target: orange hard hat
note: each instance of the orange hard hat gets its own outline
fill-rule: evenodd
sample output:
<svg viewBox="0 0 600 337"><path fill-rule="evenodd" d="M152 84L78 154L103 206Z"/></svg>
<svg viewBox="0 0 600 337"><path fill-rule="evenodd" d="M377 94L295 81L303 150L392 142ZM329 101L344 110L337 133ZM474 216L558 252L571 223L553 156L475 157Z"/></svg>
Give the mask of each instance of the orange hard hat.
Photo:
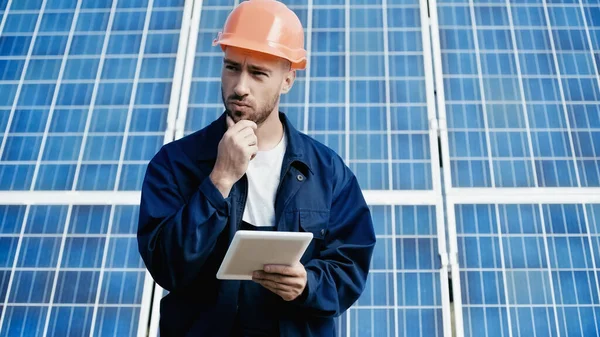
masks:
<svg viewBox="0 0 600 337"><path fill-rule="evenodd" d="M223 52L227 46L231 46L272 55L286 59L290 61L293 69L304 69L306 65L306 51L304 47L304 33L302 25L297 15L284 4L275 0L248 0L240 3L229 15L225 23L224 28L213 42L213 46L221 45Z"/></svg>

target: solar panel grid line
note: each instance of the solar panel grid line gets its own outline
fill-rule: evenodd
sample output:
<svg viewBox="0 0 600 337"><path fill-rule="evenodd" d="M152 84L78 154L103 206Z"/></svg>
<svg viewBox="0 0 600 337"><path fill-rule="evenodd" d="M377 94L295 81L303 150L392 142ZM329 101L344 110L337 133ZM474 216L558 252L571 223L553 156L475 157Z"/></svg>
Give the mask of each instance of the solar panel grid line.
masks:
<svg viewBox="0 0 600 337"><path fill-rule="evenodd" d="M469 0L469 9L472 25L471 25L473 37L473 42L476 56L475 57L477 73L478 75L479 89L481 100L481 106L483 117L483 121L486 131L485 133L486 145L488 156L488 162L490 174L490 186L495 188L496 184L492 154L491 138L489 130L489 126L486 99L486 95L483 78L483 74L481 61L479 39L479 35L477 32L478 27L474 7L474 0ZM480 145L483 149L484 144L481 143L482 139L480 137Z"/></svg>
<svg viewBox="0 0 600 337"><path fill-rule="evenodd" d="M547 204L576 203L584 201L588 203L600 203L600 188L587 188L583 189L573 188L523 188L485 189L463 188L455 188L445 196L447 201L453 203L484 204L496 202L501 203L520 203L537 202Z"/></svg>
<svg viewBox="0 0 600 337"><path fill-rule="evenodd" d="M588 207L584 204L582 208L583 214L584 219L586 228L585 229L587 236L587 241L589 246L592 251L594 246L594 243L592 236L593 231L590 224L592 223L588 214ZM598 272L593 273L596 284L595 290L597 298L600 299L600 278ZM595 256L592 252L590 255L593 267L595 271L600 270L600 261L597 261ZM600 322L600 318L596 313L596 311L593 311L594 318L596 322ZM596 330L596 334L600 335L600 324L597 323L595 326ZM590 295L594 291L590 289ZM579 304L579 308L583 305Z"/></svg>
<svg viewBox="0 0 600 337"><path fill-rule="evenodd" d="M546 0L542 0L548 35L548 39L550 44L557 78L558 87L564 115L564 121L566 125L569 142L569 146L572 156L573 165L575 169L575 181L577 187L581 187L581 182L576 159L576 155L573 138L570 125L570 120L568 115L568 111L563 84L560 67L556 54L556 50L553 31L552 31L551 22L548 7ZM569 169L569 176L571 179L571 172Z"/></svg>
<svg viewBox="0 0 600 337"><path fill-rule="evenodd" d="M67 41L64 54L61 59L61 63L57 81L52 81L52 84L56 83L47 120L38 155L35 165L33 175L32 182L29 190L34 190L38 175L47 140L48 133L50 128L52 117L55 110L66 65L70 47L72 43L73 37L79 16L79 11L81 7L81 1L78 1L76 6ZM23 72L23 76L25 76L26 71L24 68ZM43 14L39 13L39 18L42 18ZM15 105L18 103L17 99L15 96ZM47 327L45 327L45 331L47 331Z"/></svg>
<svg viewBox="0 0 600 337"><path fill-rule="evenodd" d="M345 28L344 33L345 45L344 43L345 51L344 49L345 55L344 87L345 93L344 97L345 109L345 123L344 127L345 133L345 145L343 157L344 162L348 163L350 156L350 137L349 133L350 127L350 75L351 68L350 67L351 63L350 50L350 44L351 38L350 29L351 25L350 23L351 19L350 0L344 0L344 22ZM352 329L351 324L351 308L343 315L346 323L346 337L350 337ZM304 102L304 104L308 104L308 102Z"/></svg>
<svg viewBox="0 0 600 337"><path fill-rule="evenodd" d="M569 259L570 265L573 266L574 264L573 258L573 254L570 243L567 243L567 248ZM573 276L573 278L575 293L578 293L578 286L575 280L573 274L570 275ZM576 296L575 301L576 299L577 309L578 311L581 315L580 311L579 300ZM582 328L581 320L578 321L579 325L580 331L583 331L583 326ZM557 253L555 249L554 254L554 259L558 261ZM559 278L559 289L561 281ZM564 300L562 300L561 303L564 303ZM589 283L588 286L590 286ZM595 317L595 312L594 315Z"/></svg>
<svg viewBox="0 0 600 337"><path fill-rule="evenodd" d="M554 282L551 271L548 271L549 282L551 299L552 299L552 305L554 313L555 324L557 335L559 337L561 336L559 325L558 311L556 302L555 293ZM541 223L542 237L546 237L547 233L546 232L546 225L543 211L542 204L538 204L538 208L541 215L540 217ZM549 268L552 265L550 259L548 244L548 240L543 240L544 244L544 254L546 258L546 263ZM496 204L496 208L498 207Z"/></svg>
<svg viewBox="0 0 600 337"><path fill-rule="evenodd" d="M464 327L462 295L462 281L460 276L460 272L458 258L458 245L455 209L452 203L446 200L445 204L447 230L447 238L449 247L448 256L448 267L450 271L453 297L453 313L454 331L456 337L464 337Z"/></svg>
<svg viewBox="0 0 600 337"><path fill-rule="evenodd" d="M382 12L383 40L385 85L385 110L387 141L387 150L388 162L387 166L388 184L388 189L393 190L394 182L393 166L391 161L393 157L392 152L391 117L391 109L390 105L391 99L390 73L389 46L389 29L387 0L382 0L382 4L381 8ZM398 282L397 263L397 257L396 226L393 225L391 229L392 241L393 290L394 330L395 336L399 336L399 326L398 313L399 309L398 296ZM396 214L394 206L391 210L391 222L395 224ZM386 261L390 260L386 249ZM372 310L372 322L374 322L374 313Z"/></svg>
<svg viewBox="0 0 600 337"><path fill-rule="evenodd" d="M56 267L54 269L54 277L50 297L48 304L50 307L47 311L43 331L43 337L47 336L49 327L52 309L54 302L59 275L63 259L63 256L67 239L67 235L69 230L70 223L72 210L72 206L69 206L67 212L66 221L63 232L61 236L60 246L57 261ZM81 1L78 1L79 6Z"/></svg>
<svg viewBox="0 0 600 337"><path fill-rule="evenodd" d="M158 303L153 301L154 290L157 286L148 270L145 270L145 274L143 294L142 302L140 306L140 316L138 329L137 333L137 337L146 337L151 336L149 333L149 327L151 323L152 315L151 311L153 306L155 307L159 307Z"/></svg>
<svg viewBox="0 0 600 337"><path fill-rule="evenodd" d="M111 34L114 36L124 35L139 34L143 33L144 31L140 29L135 30L123 30L115 31ZM47 37L61 37L65 35L64 32L55 32L50 31L46 32L40 32L36 35ZM171 30L163 29L155 29L153 30L148 30L148 33L177 33L180 31L176 29L169 29ZM31 34L27 32L10 32L8 33L4 32L1 36L30 36ZM86 36L101 36L105 34L102 32L86 32ZM132 53L128 55L133 55Z"/></svg>
<svg viewBox="0 0 600 337"><path fill-rule="evenodd" d="M31 60L61 60L63 56L57 55L35 55L30 57ZM117 54L113 55L106 55L105 58L106 60L111 59L119 59L136 58L138 54ZM28 58L27 56L11 55L10 56L4 55L0 55L0 60L24 60ZM155 53L157 54L146 55L145 58L158 58L173 57L177 54L169 53ZM91 55L87 54L80 55L74 54L76 55L69 55L69 60L74 60L89 59ZM86 36L93 35L85 33ZM96 35L105 35L103 33Z"/></svg>
<svg viewBox="0 0 600 337"><path fill-rule="evenodd" d="M118 190L120 186L121 176L123 169L123 161L125 158L130 132L133 111L137 97L144 55L146 50L146 46L147 38L149 33L148 30L150 26L151 17L153 13L153 8L154 0L148 0L148 6L145 13L144 28L137 59L135 71L129 103L123 136L117 167L113 190Z"/></svg>
<svg viewBox="0 0 600 337"><path fill-rule="evenodd" d="M177 117L175 125L175 139L181 139L185 134L185 128L188 111L188 106L190 102L190 94L195 61L194 63L195 58L202 15L203 7L203 1L195 2L198 0L194 0L193 10L191 18L190 35L187 44L185 68L182 77L182 86L179 107L177 111Z"/></svg>
<svg viewBox="0 0 600 337"><path fill-rule="evenodd" d="M106 8L81 8L80 13L109 13L110 7ZM72 13L74 8L67 8L63 9L55 8L48 8L45 13L59 14ZM121 13L129 13L144 12L143 7L133 7L129 8L125 7L119 7L117 10ZM39 10L35 9L11 9L10 12L12 14L37 14ZM160 11L177 11L179 7L160 7ZM4 11L7 12L8 10Z"/></svg>
<svg viewBox="0 0 600 337"><path fill-rule="evenodd" d="M104 34L104 38L99 62L95 77L93 89L88 109L85 126L77 160L77 164L75 170L71 190L76 190L78 185L81 168L84 158L85 151L89 136L89 131L91 127L92 119L95 108L99 85L102 75L105 63L105 59L109 43L110 37L112 33L117 6L120 0L114 0L110 12L106 30ZM31 184L35 187L35 179Z"/></svg>
<svg viewBox="0 0 600 337"><path fill-rule="evenodd" d="M351 71L350 67L351 63L350 49L351 35L351 24L350 26L351 15L350 0L345 0L344 12L345 22L344 20L345 28L344 32L345 44L345 69L344 74L345 80L344 84L345 84L344 90L345 90L344 100L345 106L345 146L343 158L346 163L350 158L350 137L349 133L350 129L350 95L351 91L350 86L350 75ZM348 319L347 324L347 331L350 331L350 323Z"/></svg>
<svg viewBox="0 0 600 337"><path fill-rule="evenodd" d="M180 97L182 88L183 76L185 68L188 42L190 37L190 29L193 5L194 1L186 1L184 7L177 51L171 92L170 94L165 134L164 135L163 144L167 144L175 139L175 133L177 122L177 118L179 107Z"/></svg>
<svg viewBox="0 0 600 337"><path fill-rule="evenodd" d="M12 3L13 0L8 0L6 7L4 11L2 11L2 17L0 20L0 37L4 31L4 29L7 19L8 15L7 15L10 11L10 10Z"/></svg>
<svg viewBox="0 0 600 337"><path fill-rule="evenodd" d="M4 322L6 320L7 306L9 301L9 297L13 286L16 272L17 264L20 258L21 249L23 242L26 224L29 216L30 206L27 205L23 220L21 224L21 229L19 233L19 238L17 242L14 259L11 267L11 271L6 289L5 298L4 298L2 307L3 309L0 315L0 332L4 331L3 330Z"/></svg>
<svg viewBox="0 0 600 337"><path fill-rule="evenodd" d="M309 67L306 71L305 77L304 86L305 93L304 98L304 109L303 124L302 129L304 133L308 133L309 127L309 104L306 103L310 101L310 87L311 79L312 67ZM305 32L306 30L306 56L307 60L310 60L312 56L312 41L313 19L313 0L308 0L307 9L307 22Z"/></svg>
<svg viewBox="0 0 600 337"><path fill-rule="evenodd" d="M501 265L503 277L503 282L505 302L508 306L509 300L509 294L507 282L506 269L506 261L504 253L505 252L504 247L504 243L501 237L500 240L498 240ZM498 205L495 205L496 209L496 219L498 234L502 233L501 227L500 214L498 207ZM507 322L509 327L508 331L509 337L513 337L512 326L513 327L511 314L507 312ZM517 319L517 328L519 327L518 322L518 316ZM516 335L520 336L521 334L519 333Z"/></svg>
<svg viewBox="0 0 600 337"><path fill-rule="evenodd" d="M53 303L51 307L62 308L68 308L72 307L75 308L79 307L79 308L83 307L84 308L89 307L89 305L84 303ZM141 305L121 304L103 304L104 307L121 308L141 308ZM30 302L32 303L18 303L19 307L47 307L51 305L47 303L36 303ZM19 270L23 270L20 267Z"/></svg>
<svg viewBox="0 0 600 337"><path fill-rule="evenodd" d="M159 286L158 284L154 283L154 287L152 295L153 299L153 304L151 308L150 317L150 321L148 331L148 337L160 337L159 331L160 329L159 325L160 321L160 302L162 298L166 295L166 290Z"/></svg>
<svg viewBox="0 0 600 337"><path fill-rule="evenodd" d="M19 271L53 271L57 269L54 267L19 267ZM91 270L87 267L60 267L61 271L79 272L83 272ZM105 268L105 271L111 271L126 272L139 271L139 269L135 268ZM39 235L27 234L27 238L62 238L62 235L55 236L53 235ZM90 239L99 238L104 238L105 235L99 236L101 237L91 235L87 236L75 236L69 233L69 238L86 238ZM60 304L58 303L44 303L44 305L53 306ZM0 268L0 270L8 271L12 269L9 268ZM2 237L10 237L12 236L3 234ZM18 235L14 237L18 237Z"/></svg>
<svg viewBox="0 0 600 337"><path fill-rule="evenodd" d="M440 128L446 128L444 119L439 120L436 104L435 90L436 85L433 66L435 62L439 61L439 55L432 54L431 44L435 42L432 32L438 19L430 13L436 11L436 6L433 7L433 11L429 9L430 2L426 0L421 0L419 10L420 14L424 64L425 83L426 89L427 114L429 123L430 153L433 191L438 195L442 195L442 172L440 166L440 159L438 155L440 150L438 146L438 137L441 137ZM435 210L436 214L437 244L438 254L441 266L440 272L440 281L442 312L443 336L449 337L453 334L451 310L450 308L449 279L448 271L450 267L447 247L446 246L446 234L445 213L443 200L439 198ZM433 122L436 127L431 127Z"/></svg>
<svg viewBox="0 0 600 337"><path fill-rule="evenodd" d="M596 77L598 88L600 88L600 71L596 62L595 63L594 45L592 42L589 26L587 22L587 16L584 9L583 1L578 1L580 11L587 42L589 47L590 57L593 71L596 75ZM592 146L592 152L594 157L598 157L598 154L596 150L596 147ZM586 183L585 185L588 186L586 172L582 171L583 179ZM596 164L596 172L597 176L600 176L600 168L597 162ZM588 131L588 135L592 138L591 127ZM586 117L589 126L589 117ZM581 156L578 156L581 161ZM576 127L572 129L576 130ZM578 145L581 147L581 144ZM578 149L581 151L581 148ZM587 219L587 212L586 217Z"/></svg>
<svg viewBox="0 0 600 337"><path fill-rule="evenodd" d="M16 108L18 104L19 98L22 90L23 84L28 67L30 63L30 58L33 53L37 35L41 24L46 2L46 0L43 0L36 22L32 37L27 53L27 55L19 81L10 113L6 126L0 147L0 158L4 157L4 150L5 150L9 132L13 121ZM8 14L4 16L5 20L8 16Z"/></svg>

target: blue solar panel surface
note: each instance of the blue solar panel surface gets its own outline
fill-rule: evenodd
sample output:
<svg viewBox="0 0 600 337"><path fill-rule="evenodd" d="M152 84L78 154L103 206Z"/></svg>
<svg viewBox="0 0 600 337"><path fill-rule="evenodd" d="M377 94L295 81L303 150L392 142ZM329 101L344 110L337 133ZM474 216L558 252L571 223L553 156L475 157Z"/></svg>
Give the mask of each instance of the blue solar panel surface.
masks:
<svg viewBox="0 0 600 337"><path fill-rule="evenodd" d="M82 336L92 334L96 336L137 336L146 271L137 251L136 233L137 225L137 206L61 205L41 206L0 206L0 294L2 301L0 305L0 336Z"/></svg>
<svg viewBox="0 0 600 337"><path fill-rule="evenodd" d="M600 309L599 282L600 270L597 264L600 258L600 205L570 204L490 204L468 205L456 205L456 216L461 277L465 336L597 336L600 332Z"/></svg>
<svg viewBox="0 0 600 337"><path fill-rule="evenodd" d="M10 8L4 10L0 34L0 126L2 141L0 147L0 190L139 190L147 162L163 143L170 92L183 10L183 0L129 1L13 1Z"/></svg>
<svg viewBox="0 0 600 337"><path fill-rule="evenodd" d="M599 58L600 26L597 3L572 1L438 1L438 9L451 163L453 187L596 187L600 185L600 169L597 156L600 149L600 134L596 131L600 122Z"/></svg>
<svg viewBox="0 0 600 337"><path fill-rule="evenodd" d="M167 111L183 11L183 0L113 1L24 0L20 1L1 1L0 48L0 190L64 190L139 190L147 162L164 142ZM146 314L141 310L146 273L138 253L136 240L137 212L134 206L107 206L103 205L21 206L0 206L1 305L0 336L135 336L146 327L138 323Z"/></svg>

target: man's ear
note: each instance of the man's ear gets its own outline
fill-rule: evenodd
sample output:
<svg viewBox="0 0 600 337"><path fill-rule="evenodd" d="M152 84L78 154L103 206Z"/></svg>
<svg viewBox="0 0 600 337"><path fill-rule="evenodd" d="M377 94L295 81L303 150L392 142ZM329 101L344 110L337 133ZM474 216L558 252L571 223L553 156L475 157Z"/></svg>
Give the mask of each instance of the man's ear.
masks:
<svg viewBox="0 0 600 337"><path fill-rule="evenodd" d="M296 71L295 70L291 70L286 73L284 80L281 92L283 94L287 94L291 89L294 83L296 75Z"/></svg>

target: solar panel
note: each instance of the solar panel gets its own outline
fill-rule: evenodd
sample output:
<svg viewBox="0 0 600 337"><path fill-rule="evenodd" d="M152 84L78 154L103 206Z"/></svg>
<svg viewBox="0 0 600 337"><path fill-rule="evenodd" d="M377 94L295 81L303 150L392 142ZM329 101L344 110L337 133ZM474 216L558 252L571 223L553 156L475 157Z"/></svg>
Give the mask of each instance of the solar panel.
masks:
<svg viewBox="0 0 600 337"><path fill-rule="evenodd" d="M31 203L39 191L138 191L148 161L163 143L167 126L167 114L183 8L183 0L90 1L60 0L26 0L20 1L0 1L0 138L0 191L32 191L31 196L21 195L13 200L10 193L2 196L12 204L0 206L0 273L0 336L134 336L145 334L153 285L139 256L135 234L137 227L137 206L111 205L109 200L91 197L97 201L87 205L60 203L63 196L55 195L59 200L45 200L53 205Z"/></svg>
<svg viewBox="0 0 600 337"><path fill-rule="evenodd" d="M147 318L152 283L139 256L136 239L137 221L137 206L109 205L2 205L0 209L0 257L0 293L1 297L0 336L135 336L145 331Z"/></svg>
<svg viewBox="0 0 600 337"><path fill-rule="evenodd" d="M594 336L600 334L600 303L598 278L600 271L598 267L600 230L598 218L600 209L597 204L460 204L455 206L462 295L465 336Z"/></svg>
<svg viewBox="0 0 600 337"><path fill-rule="evenodd" d="M600 110L600 98L598 70L598 31L597 6L591 3L543 1L441 1L437 2L447 124L452 187L597 187L600 183L600 172L597 156L599 137L596 131Z"/></svg>
<svg viewBox="0 0 600 337"><path fill-rule="evenodd" d="M452 276L457 303L455 307L457 336L598 336L598 241L595 214L596 206L584 202L596 193L585 189L599 185L596 127L600 109L599 73L597 4L589 1L443 1L432 1L439 37L440 66L437 71L440 118L448 124L441 138L448 205L449 255L458 254L457 261L451 262ZM576 187L564 190L534 190L529 187ZM494 189L471 189L479 187Z"/></svg>
<svg viewBox="0 0 600 337"><path fill-rule="evenodd" d="M366 287L363 294L354 306L340 318L339 336L444 336L442 302L441 277L447 277L440 272L441 266L439 256L436 217L436 206L424 205L415 206L405 205L401 206L371 206L377 238L377 242Z"/></svg>
<svg viewBox="0 0 600 337"><path fill-rule="evenodd" d="M0 190L139 190L147 162L163 143L171 84L173 75L183 8L183 0L107 1L33 1L12 1L10 8L4 7L0 34L0 128L3 132L0 148Z"/></svg>

